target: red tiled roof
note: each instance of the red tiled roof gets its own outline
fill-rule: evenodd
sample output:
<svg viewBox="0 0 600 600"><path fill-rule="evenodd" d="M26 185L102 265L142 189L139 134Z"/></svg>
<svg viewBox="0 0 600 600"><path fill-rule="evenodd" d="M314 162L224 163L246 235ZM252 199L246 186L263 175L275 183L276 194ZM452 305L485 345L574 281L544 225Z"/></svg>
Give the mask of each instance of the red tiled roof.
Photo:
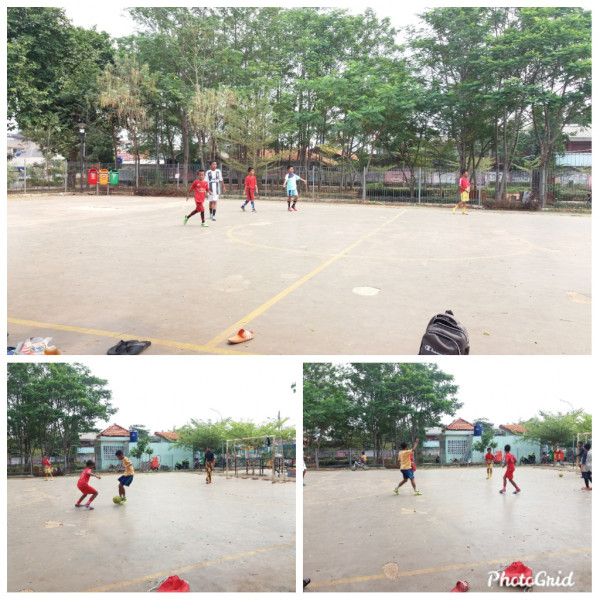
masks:
<svg viewBox="0 0 600 600"><path fill-rule="evenodd" d="M511 433L518 434L523 434L525 431L525 427L521 424L507 424L505 425L500 425L500 428L503 429L510 431Z"/></svg>
<svg viewBox="0 0 600 600"><path fill-rule="evenodd" d="M155 435L164 438L168 441L175 441L179 439L179 435L175 432L155 432Z"/></svg>
<svg viewBox="0 0 600 600"><path fill-rule="evenodd" d="M444 431L448 430L459 431L473 431L475 426L462 418L458 418L449 425L442 430Z"/></svg>
<svg viewBox="0 0 600 600"><path fill-rule="evenodd" d="M129 437L130 433L128 429L122 427L117 424L112 424L106 429L97 435L96 437L104 436L105 437Z"/></svg>

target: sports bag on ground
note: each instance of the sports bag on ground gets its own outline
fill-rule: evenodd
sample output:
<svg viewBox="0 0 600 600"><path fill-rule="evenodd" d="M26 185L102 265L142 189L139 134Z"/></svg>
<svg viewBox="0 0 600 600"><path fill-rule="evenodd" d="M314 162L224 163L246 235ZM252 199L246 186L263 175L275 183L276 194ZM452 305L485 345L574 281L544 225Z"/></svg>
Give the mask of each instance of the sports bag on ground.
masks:
<svg viewBox="0 0 600 600"><path fill-rule="evenodd" d="M437 314L430 321L427 327L420 346L419 355L468 355L470 348L468 334L466 329L453 315L452 310L448 310L443 314Z"/></svg>

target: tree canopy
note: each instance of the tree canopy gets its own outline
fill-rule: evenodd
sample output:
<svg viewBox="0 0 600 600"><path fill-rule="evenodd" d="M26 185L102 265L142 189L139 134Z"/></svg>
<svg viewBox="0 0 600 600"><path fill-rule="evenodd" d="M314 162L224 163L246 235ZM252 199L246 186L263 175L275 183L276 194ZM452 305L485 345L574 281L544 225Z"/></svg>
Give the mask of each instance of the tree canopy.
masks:
<svg viewBox="0 0 600 600"><path fill-rule="evenodd" d="M506 172L524 150L519 140L526 134L533 138L542 169L546 169L563 142L564 126L591 123L591 11L578 7L439 7L423 11L420 26L404 32L368 8L358 15L342 9L311 7L137 7L127 9L140 31L112 42L106 33L74 27L59 7L8 7L7 12L8 120L50 153L59 152L73 160L78 150L77 122L87 124L90 159L116 154L119 128L126 129L135 158L143 154L159 160L202 163L226 150L234 170L254 164L258 170L283 157L308 165L314 150L350 167L404 165L412 172L420 166L466 167L471 173L494 157L498 196L506 192ZM544 180L539 182L539 194L545 194Z"/></svg>
<svg viewBox="0 0 600 600"><path fill-rule="evenodd" d="M105 421L118 410L111 405L111 392L107 387L107 381L94 376L88 367L77 363L12 363L7 365L7 434L9 449L18 452L19 456L29 458L36 452L51 454L61 452L68 464L72 448L79 446L79 437L82 433L95 430L97 421Z"/></svg>
<svg viewBox="0 0 600 600"><path fill-rule="evenodd" d="M425 439L425 428L441 426L444 416L453 416L462 405L457 397L458 387L453 381L453 376L445 373L433 364L409 363L356 363L341 365L317 363L304 363L304 429L308 442L315 445L317 451L323 444L338 447L353 444L374 448L378 457L385 447L397 449L402 441L413 441L417 438Z"/></svg>

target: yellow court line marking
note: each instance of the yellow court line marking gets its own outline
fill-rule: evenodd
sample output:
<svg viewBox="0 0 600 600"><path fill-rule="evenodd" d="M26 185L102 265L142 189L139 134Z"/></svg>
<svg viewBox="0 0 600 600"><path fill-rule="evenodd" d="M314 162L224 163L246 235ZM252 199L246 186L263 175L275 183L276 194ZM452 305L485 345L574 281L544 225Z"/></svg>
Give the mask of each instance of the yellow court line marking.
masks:
<svg viewBox="0 0 600 600"><path fill-rule="evenodd" d="M291 546L295 547L295 541L283 544L269 547L217 559L210 561L201 562L165 571L159 572L122 582L111 584L82 591L81 593L101 592L110 591L120 587L126 587L141 582L168 576L192 570L228 562L242 558L253 556L267 552L286 548Z"/></svg>
<svg viewBox="0 0 600 600"><path fill-rule="evenodd" d="M38 328L54 329L54 330L74 332L81 334L107 337L117 339L125 339L133 337L128 334L121 332L115 332L55 324L44 323L28 320L13 318L6 319L10 323ZM165 340L154 338L142 338L151 341L152 345L170 347L214 354L237 355L244 355L252 353L241 352L228 349L220 349L203 345L199 345Z"/></svg>
<svg viewBox="0 0 600 600"><path fill-rule="evenodd" d="M231 336L231 331L241 328L277 303L316 275L341 258L367 239L397 219L407 211L403 210L396 215L360 238L355 242L330 258L318 267L302 277L285 289L264 303L256 309L238 321L229 328L206 343L205 347L213 348Z"/></svg>
<svg viewBox="0 0 600 600"><path fill-rule="evenodd" d="M514 240L526 244L525 248L504 254L495 254L476 256L464 256L464 255L448 257L426 257L384 256L352 255L353 259L371 260L376 259L379 261L418 262L428 261L429 262L455 262L479 260L489 260L507 258L523 255L531 251L536 245L529 240L515 236ZM261 244L241 239L233 235L236 230L256 226L259 224L249 225L243 224L232 227L228 230L226 235L231 240L238 243L264 249L296 253L303 256L331 256L331 254L323 252L308 252L301 249L274 246L265 244ZM402 212L406 212L405 208Z"/></svg>
<svg viewBox="0 0 600 600"><path fill-rule="evenodd" d="M528 555L520 557L499 558L494 560L459 564L408 571L399 572L393 579L410 576L437 573L453 570L464 569L496 564L511 563L517 560L522 561L560 556L585 552L591 552L591 548L580 548L563 551ZM324 587L341 584L390 579L383 574L374 575L343 579L327 582L311 582L311 588Z"/></svg>

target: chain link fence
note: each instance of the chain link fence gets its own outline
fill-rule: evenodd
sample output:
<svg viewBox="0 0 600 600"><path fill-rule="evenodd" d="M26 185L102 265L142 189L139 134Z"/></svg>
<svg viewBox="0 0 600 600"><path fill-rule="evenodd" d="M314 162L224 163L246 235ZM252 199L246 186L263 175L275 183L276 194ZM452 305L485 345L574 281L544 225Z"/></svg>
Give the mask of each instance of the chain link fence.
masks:
<svg viewBox="0 0 600 600"><path fill-rule="evenodd" d="M181 164L127 164L116 167L112 164L84 164L55 160L36 164L10 162L8 168L7 193L82 193L88 195L134 194L153 196L184 196L201 164L190 164L186 170ZM459 200L458 186L459 175L457 171L419 168L397 167L382 169L355 169L349 166L326 167L318 166L294 166L295 172L302 180L298 185L300 200L357 203L451 205ZM476 172L471 178L470 204L490 208L540 208L542 204L537 191L542 180L546 179L547 193L544 206L591 206L591 168L562 167L547 172L514 170L508 173L506 189L502 198L496 199L496 172ZM257 171L258 198L285 198L284 179L287 172L287 164ZM223 173L227 196L243 198L244 182L246 174L231 169L225 164L219 166Z"/></svg>

